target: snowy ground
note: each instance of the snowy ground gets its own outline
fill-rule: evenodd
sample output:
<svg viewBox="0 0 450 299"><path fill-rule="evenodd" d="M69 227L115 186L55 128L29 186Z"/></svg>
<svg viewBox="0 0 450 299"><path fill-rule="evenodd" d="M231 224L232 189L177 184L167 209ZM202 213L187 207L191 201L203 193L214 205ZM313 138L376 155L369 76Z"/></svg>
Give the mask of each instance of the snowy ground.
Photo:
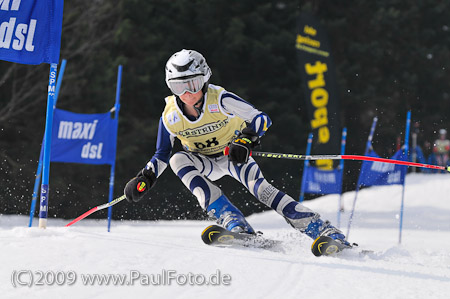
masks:
<svg viewBox="0 0 450 299"><path fill-rule="evenodd" d="M243 298L374 298L449 298L450 290L450 195L450 175L440 174L426 175L412 174L407 176L402 244L398 246L399 226L398 221L402 190L401 186L374 187L360 191L350 241L359 243L362 248L375 250L376 254L361 256L355 251L344 252L340 257L314 257L310 251L311 239L299 235L272 211L250 216L249 220L255 229L264 231L265 236L283 240L286 244L284 253L252 249L213 248L202 244L200 233L210 222L195 221L115 222L110 233L106 233L106 222L86 219L69 228L62 227L69 221L61 220L50 220L48 229L27 228L28 217L0 215L0 298L7 298ZM326 196L305 204L336 224L338 196ZM91 274L119 274L127 278L122 285L87 283L82 279L92 278ZM354 191L343 195L346 210L350 209L354 196ZM344 213L341 226L346 233L348 213ZM209 286L201 283L210 280Z"/></svg>

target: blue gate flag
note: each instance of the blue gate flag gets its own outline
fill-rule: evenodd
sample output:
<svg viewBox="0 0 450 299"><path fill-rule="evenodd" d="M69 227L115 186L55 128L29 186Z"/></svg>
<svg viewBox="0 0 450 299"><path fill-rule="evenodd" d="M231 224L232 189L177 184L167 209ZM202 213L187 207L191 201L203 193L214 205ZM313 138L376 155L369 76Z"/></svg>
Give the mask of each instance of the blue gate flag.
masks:
<svg viewBox="0 0 450 299"><path fill-rule="evenodd" d="M4 60L17 63L28 64L55 63L59 63L63 10L63 0L0 0L0 60Z"/></svg>
<svg viewBox="0 0 450 299"><path fill-rule="evenodd" d="M403 184L407 170L407 166L386 163L378 162L363 161L362 165L358 184L366 186L381 185ZM407 157L403 150L399 149L394 155L391 159L407 161ZM366 156L375 157L380 157L373 150L368 152Z"/></svg>
<svg viewBox="0 0 450 299"><path fill-rule="evenodd" d="M117 133L117 121L110 112L101 114L80 114L58 109L54 109L54 118L52 134L51 155L51 162L58 162L92 164L113 164L115 160Z"/></svg>
<svg viewBox="0 0 450 299"><path fill-rule="evenodd" d="M318 194L340 194L342 190L342 178L343 178L341 169L338 168L333 170L321 170L315 167L305 167L304 169L306 177L305 182L305 193Z"/></svg>

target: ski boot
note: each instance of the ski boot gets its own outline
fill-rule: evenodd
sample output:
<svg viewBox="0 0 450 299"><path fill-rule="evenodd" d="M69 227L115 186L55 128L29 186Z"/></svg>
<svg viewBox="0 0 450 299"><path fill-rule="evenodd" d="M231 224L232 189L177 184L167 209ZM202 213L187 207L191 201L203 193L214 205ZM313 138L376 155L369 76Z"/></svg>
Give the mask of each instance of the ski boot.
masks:
<svg viewBox="0 0 450 299"><path fill-rule="evenodd" d="M320 219L314 219L308 226L304 233L314 239L312 246L312 250L313 254L317 256L326 255L331 255L341 251L348 248L352 248L352 246L349 242L345 240L345 235L338 229L331 225L329 221L323 221Z"/></svg>
<svg viewBox="0 0 450 299"><path fill-rule="evenodd" d="M223 227L227 230L236 233L240 233L255 234L255 232L248 222L246 221L244 216L241 211L236 208L228 199L225 195L222 195L207 207L208 215L217 219L217 223Z"/></svg>

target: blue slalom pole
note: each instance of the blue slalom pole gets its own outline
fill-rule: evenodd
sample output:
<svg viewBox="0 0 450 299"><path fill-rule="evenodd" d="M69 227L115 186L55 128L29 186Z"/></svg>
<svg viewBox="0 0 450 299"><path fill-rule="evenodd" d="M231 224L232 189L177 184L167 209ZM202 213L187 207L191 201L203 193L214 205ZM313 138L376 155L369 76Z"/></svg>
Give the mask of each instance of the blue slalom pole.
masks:
<svg viewBox="0 0 450 299"><path fill-rule="evenodd" d="M337 227L340 228L340 226L341 214L344 209L344 206L342 200L342 187L343 183L344 167L344 159L341 159L340 162L339 166L339 170L341 173L341 189L339 197L339 203L337 215ZM343 128L342 134L341 145L341 155L345 154L346 141L347 133L347 128Z"/></svg>
<svg viewBox="0 0 450 299"><path fill-rule="evenodd" d="M109 199L108 204L109 202L110 204L113 199L114 180L115 174L115 166L116 154L117 142L118 124L118 120L120 108L120 94L122 75L122 65L119 65L118 70L115 105L114 108L116 124L115 133L115 144L114 157L114 161L111 165L110 179L109 186ZM107 229L109 233L110 231L111 222L112 216L112 207L111 205L108 209L108 224Z"/></svg>
<svg viewBox="0 0 450 299"><path fill-rule="evenodd" d="M48 215L49 183L50 159L52 132L53 118L54 106L55 88L57 72L57 64L53 62L50 66L49 82L48 91L47 103L46 120L46 124L44 138L43 163L42 172L42 177L41 192L40 201L39 224L39 228L46 228Z"/></svg>
<svg viewBox="0 0 450 299"><path fill-rule="evenodd" d="M39 190L39 187L41 179L42 167L43 151L44 145L43 147L44 141L43 139L41 146L40 154L39 159L38 165L36 173L35 182L33 191L31 204L29 218L29 227L32 227L33 220L36 207L37 198Z"/></svg>
<svg viewBox="0 0 450 299"><path fill-rule="evenodd" d="M41 180L42 168L43 153L44 143L44 138L41 145L39 160L35 178L35 182L32 197L31 206L30 208L29 227L32 227L32 224L36 207L37 198L39 190L39 185ZM53 103L54 108L57 102L62 81L67 61L65 58L62 62L59 74L58 73L58 78Z"/></svg>
<svg viewBox="0 0 450 299"><path fill-rule="evenodd" d="M61 64L60 71L59 71L57 83L55 92L54 103L54 107L56 107L56 105L59 95L59 93L61 86L64 74L67 61L68 60L63 59Z"/></svg>
<svg viewBox="0 0 450 299"><path fill-rule="evenodd" d="M361 171L359 175L355 193L355 195L353 203L351 212L349 218L346 237L348 239L354 213L356 205L357 198L360 187ZM372 146L372 141L378 119L377 117L374 117L373 121L369 135L368 140L366 144L365 153L364 155L367 155Z"/></svg>
<svg viewBox="0 0 450 299"><path fill-rule="evenodd" d="M404 209L404 204L405 184L405 179L406 181L405 177L403 181L402 192L402 197L400 210L399 229L399 244L401 244L402 236L403 217ZM406 157L408 156L409 148L409 137L410 131L411 115L411 111L408 111L407 114L406 128L405 139L404 153Z"/></svg>
<svg viewBox="0 0 450 299"><path fill-rule="evenodd" d="M305 159L304 164L303 174L302 176L301 191L299 201L299 202L303 202L304 198L306 179L306 172L309 166L309 161ZM308 137L307 144L306 155L310 155L312 143L313 135L313 133L310 133Z"/></svg>

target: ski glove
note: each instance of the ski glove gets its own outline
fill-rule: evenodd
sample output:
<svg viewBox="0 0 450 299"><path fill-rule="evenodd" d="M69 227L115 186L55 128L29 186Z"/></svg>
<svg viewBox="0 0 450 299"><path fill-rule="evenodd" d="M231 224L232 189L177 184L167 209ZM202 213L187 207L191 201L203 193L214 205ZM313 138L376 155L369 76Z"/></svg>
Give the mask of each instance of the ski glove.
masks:
<svg viewBox="0 0 450 299"><path fill-rule="evenodd" d="M242 131L237 138L233 140L229 146L228 154L228 158L234 165L248 162L249 156L251 156L251 149L260 143L259 137L257 133L250 128L246 127Z"/></svg>
<svg viewBox="0 0 450 299"><path fill-rule="evenodd" d="M140 201L150 188L152 188L156 182L156 176L152 170L144 168L133 178L127 183L124 189L124 193L128 202L132 202L132 201L136 202Z"/></svg>

